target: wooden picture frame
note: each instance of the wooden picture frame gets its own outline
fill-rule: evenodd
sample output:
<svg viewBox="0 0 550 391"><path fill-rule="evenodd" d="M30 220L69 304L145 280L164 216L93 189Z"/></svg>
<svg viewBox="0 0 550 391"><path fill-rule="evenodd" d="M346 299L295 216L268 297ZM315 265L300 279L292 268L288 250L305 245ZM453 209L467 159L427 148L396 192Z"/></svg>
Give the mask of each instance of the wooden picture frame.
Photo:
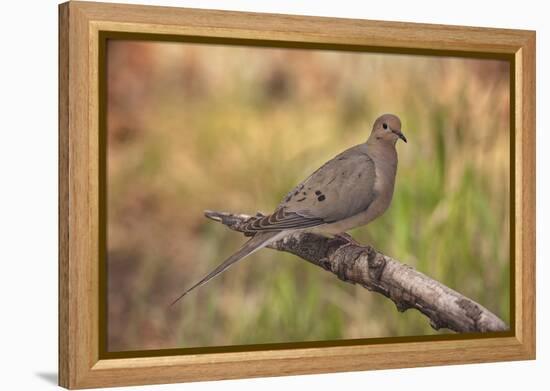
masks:
<svg viewBox="0 0 550 391"><path fill-rule="evenodd" d="M281 15L82 2L70 2L59 5L59 343L59 385L69 388L83 388L316 373L529 359L535 359L535 32L529 31ZM455 338L431 341L411 341L393 339L380 343L247 351L237 351L123 358L104 358L100 344L102 271L99 263L102 241L99 228L104 223L101 212L100 173L104 164L100 157L102 111L99 92L102 75L99 68L101 34L106 31L120 33L155 34L173 37L225 38L250 42L289 42L320 45L338 45L388 53L441 54L480 58L496 55L510 60L512 84L511 122L514 127L513 182L513 251L512 330L505 335L492 338Z"/></svg>

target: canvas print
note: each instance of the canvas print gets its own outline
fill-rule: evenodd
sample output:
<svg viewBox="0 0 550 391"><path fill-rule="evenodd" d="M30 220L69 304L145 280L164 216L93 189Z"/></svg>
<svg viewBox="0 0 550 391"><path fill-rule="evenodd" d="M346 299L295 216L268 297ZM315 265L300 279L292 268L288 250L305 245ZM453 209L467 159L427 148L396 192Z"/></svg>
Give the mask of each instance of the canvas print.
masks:
<svg viewBox="0 0 550 391"><path fill-rule="evenodd" d="M106 339L108 352L348 341L398 337L417 337L507 330L511 323L511 198L510 62L500 60L294 47L247 46L242 44L167 42L109 39L106 48L106 274Z"/></svg>

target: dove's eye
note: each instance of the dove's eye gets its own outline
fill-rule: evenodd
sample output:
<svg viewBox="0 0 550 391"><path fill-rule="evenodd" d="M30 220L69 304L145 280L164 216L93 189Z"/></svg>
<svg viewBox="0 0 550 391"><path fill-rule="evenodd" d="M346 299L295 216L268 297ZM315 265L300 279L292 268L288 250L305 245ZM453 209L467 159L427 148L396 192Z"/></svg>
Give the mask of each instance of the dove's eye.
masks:
<svg viewBox="0 0 550 391"><path fill-rule="evenodd" d="M388 126L385 122L383 125L384 130L385 129L389 128L388 127Z"/></svg>

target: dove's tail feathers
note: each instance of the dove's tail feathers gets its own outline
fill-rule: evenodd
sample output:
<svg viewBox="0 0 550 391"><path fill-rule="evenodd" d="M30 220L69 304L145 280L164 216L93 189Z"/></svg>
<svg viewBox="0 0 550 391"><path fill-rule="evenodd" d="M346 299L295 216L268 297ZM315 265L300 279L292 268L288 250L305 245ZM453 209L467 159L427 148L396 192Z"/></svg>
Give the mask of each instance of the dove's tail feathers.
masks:
<svg viewBox="0 0 550 391"><path fill-rule="evenodd" d="M231 265L277 240L284 236L285 232L277 231L279 232L268 232L258 233L244 244L239 250L228 258L211 272L198 282L185 291L176 299L170 304L173 305L194 289L199 287L205 284L218 275L228 269Z"/></svg>

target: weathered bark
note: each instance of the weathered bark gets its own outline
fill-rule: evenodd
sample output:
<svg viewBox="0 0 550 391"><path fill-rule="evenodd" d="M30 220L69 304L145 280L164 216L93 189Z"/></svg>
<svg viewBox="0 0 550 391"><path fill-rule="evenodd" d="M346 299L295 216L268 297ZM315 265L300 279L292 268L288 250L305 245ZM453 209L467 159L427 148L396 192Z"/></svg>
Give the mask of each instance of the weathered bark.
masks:
<svg viewBox="0 0 550 391"><path fill-rule="evenodd" d="M341 237L331 238L307 232L295 232L267 247L291 253L334 274L343 281L359 284L371 291L379 293L392 300L396 305L398 310L402 312L410 308L415 308L428 317L431 325L434 329L447 328L457 332L480 332L508 330L508 326L499 318L481 305L410 267L379 252L369 245L362 246ZM208 211L204 213L210 219L220 222L233 230L242 232L243 223L250 219L249 215Z"/></svg>

